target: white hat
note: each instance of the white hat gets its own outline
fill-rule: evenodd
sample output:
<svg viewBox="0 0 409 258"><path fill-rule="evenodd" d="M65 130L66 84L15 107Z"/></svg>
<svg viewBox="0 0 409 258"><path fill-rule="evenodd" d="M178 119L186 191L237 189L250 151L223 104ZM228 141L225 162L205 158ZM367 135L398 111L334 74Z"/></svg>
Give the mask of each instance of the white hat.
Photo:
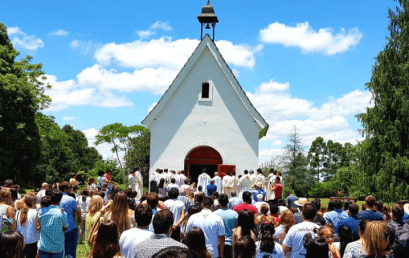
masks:
<svg viewBox="0 0 409 258"><path fill-rule="evenodd" d="M403 206L404 208L404 212L408 214L409 214L409 203L408 203Z"/></svg>
<svg viewBox="0 0 409 258"><path fill-rule="evenodd" d="M295 204L302 207L303 206L307 203L309 203L308 199L306 198L300 198L296 201L294 201L294 205Z"/></svg>

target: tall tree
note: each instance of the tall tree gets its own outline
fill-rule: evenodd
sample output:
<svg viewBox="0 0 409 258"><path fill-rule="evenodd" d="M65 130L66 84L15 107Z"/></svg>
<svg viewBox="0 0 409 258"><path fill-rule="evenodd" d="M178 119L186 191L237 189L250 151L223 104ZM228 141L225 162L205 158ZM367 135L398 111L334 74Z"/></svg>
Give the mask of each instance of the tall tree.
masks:
<svg viewBox="0 0 409 258"><path fill-rule="evenodd" d="M304 147L302 141L299 135L298 129L294 126L292 132L288 135L287 142L283 156L284 161L286 165L284 171L286 186L294 190L298 196L306 196L308 192L314 185L316 181L313 176L311 172L307 167L308 163L308 160L304 154L305 145Z"/></svg>
<svg viewBox="0 0 409 258"><path fill-rule="evenodd" d="M364 153L360 167L363 177L360 181L362 187L369 193L373 193L376 197L387 202L409 197L409 70L409 0L399 0L399 6L395 11L389 10L389 28L390 34L385 49L379 53L373 67L371 81L365 85L371 93L374 105L358 116L364 128L362 132L366 139L362 146Z"/></svg>
<svg viewBox="0 0 409 258"><path fill-rule="evenodd" d="M311 172L317 179L318 181L320 178L320 173L322 169L323 165L325 161L325 157L327 149L326 143L322 137L317 137L312 143L310 149L308 153L309 164L310 166Z"/></svg>
<svg viewBox="0 0 409 258"><path fill-rule="evenodd" d="M22 175L29 175L36 164L36 160L39 158L41 146L40 135L35 119L36 113L49 105L52 100L44 94L45 89L52 86L42 84L41 79L45 79L41 64L30 64L32 57L28 56L16 62L16 57L20 54L14 48L8 36L6 26L0 22L0 154L0 165L2 172L2 177L7 178L20 179Z"/></svg>

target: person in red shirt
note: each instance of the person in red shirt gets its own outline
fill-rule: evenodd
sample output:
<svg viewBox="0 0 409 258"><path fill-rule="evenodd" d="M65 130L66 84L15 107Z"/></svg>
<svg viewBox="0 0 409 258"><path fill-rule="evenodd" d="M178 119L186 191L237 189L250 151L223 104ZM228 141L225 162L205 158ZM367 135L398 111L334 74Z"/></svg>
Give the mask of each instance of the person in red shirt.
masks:
<svg viewBox="0 0 409 258"><path fill-rule="evenodd" d="M280 182L280 178L278 177L276 177L275 180L275 184L274 186L270 186L270 190L273 191L274 191L275 195L275 199L273 200L277 201L282 198L283 187L282 186Z"/></svg>
<svg viewBox="0 0 409 258"><path fill-rule="evenodd" d="M252 203L252 195L249 191L245 191L242 195L243 203L239 204L234 207L234 211L236 211L239 215L241 211L246 210L250 211L253 215L255 217L257 217L258 210L257 209L254 205L250 204Z"/></svg>

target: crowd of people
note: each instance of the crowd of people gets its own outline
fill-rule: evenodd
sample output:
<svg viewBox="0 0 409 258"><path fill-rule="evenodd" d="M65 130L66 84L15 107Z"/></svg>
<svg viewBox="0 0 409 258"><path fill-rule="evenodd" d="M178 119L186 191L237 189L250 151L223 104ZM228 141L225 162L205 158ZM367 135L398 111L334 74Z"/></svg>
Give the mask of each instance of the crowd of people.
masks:
<svg viewBox="0 0 409 258"><path fill-rule="evenodd" d="M189 181L181 170L177 172L158 169L151 178L149 191L139 193L137 186L141 185L138 168L130 171L129 189L119 190L110 176L111 171L101 171L97 179L91 177L86 186L78 189L80 183L73 172L70 181L51 184L43 183L39 189L25 193L23 197L19 195L20 187L7 179L0 191L0 258L43 257L76 257L78 244L86 245L89 258L197 257L202 258L218 257L251 258L318 258L409 257L409 201L403 200L391 206L382 204L372 196L367 196L360 212L357 203L336 199L331 201L326 209L322 208L320 199L311 200L288 193L285 199L282 195L284 180L274 169L267 178L258 174L254 180L254 173L246 171L239 179L234 172L228 173L221 178L217 174L210 179L205 169L196 182Z"/></svg>

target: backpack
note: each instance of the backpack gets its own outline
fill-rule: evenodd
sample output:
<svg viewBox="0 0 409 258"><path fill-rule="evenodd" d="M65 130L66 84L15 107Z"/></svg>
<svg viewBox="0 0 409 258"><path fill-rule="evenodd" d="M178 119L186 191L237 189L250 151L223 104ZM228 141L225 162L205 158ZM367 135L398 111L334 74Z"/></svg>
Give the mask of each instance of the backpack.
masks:
<svg viewBox="0 0 409 258"><path fill-rule="evenodd" d="M101 213L98 213L94 215L96 219L92 224L88 233L87 239L86 240L89 244L93 246L95 243L98 231L101 224Z"/></svg>
<svg viewBox="0 0 409 258"><path fill-rule="evenodd" d="M389 223L394 226L395 230L395 241L392 246L393 250L394 248L394 253L395 257L399 258L402 257L407 257L407 253L409 252L409 225L405 223L390 222L392 223Z"/></svg>

